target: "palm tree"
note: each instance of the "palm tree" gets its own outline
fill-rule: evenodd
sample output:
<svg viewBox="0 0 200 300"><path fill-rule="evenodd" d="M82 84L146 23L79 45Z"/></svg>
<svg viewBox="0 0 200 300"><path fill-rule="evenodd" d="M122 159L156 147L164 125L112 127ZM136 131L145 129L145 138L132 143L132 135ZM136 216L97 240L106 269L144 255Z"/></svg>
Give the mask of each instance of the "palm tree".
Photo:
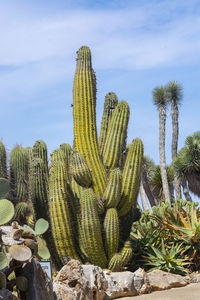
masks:
<svg viewBox="0 0 200 300"><path fill-rule="evenodd" d="M168 100L171 105L171 109L172 127L172 141L171 148L172 160L174 160L177 155L178 140L179 128L178 122L179 110L179 106L181 102L182 98L182 86L175 81L171 81L167 86L166 88L167 92ZM179 179L176 173L174 175L174 181L176 196L176 200L181 199L181 184Z"/></svg>
<svg viewBox="0 0 200 300"><path fill-rule="evenodd" d="M172 166L176 174L182 185L183 191L184 196L187 201L192 202L192 199L190 195L188 186L187 177L187 169L186 165L187 165L186 161L188 161L187 149L186 148L182 148L179 152L175 160L173 161Z"/></svg>
<svg viewBox="0 0 200 300"><path fill-rule="evenodd" d="M174 169L178 176L186 187L188 186L189 190L199 197L200 197L200 131L196 132L191 136L187 136L185 143L185 147L181 149L177 157L173 163L173 165Z"/></svg>
<svg viewBox="0 0 200 300"><path fill-rule="evenodd" d="M169 187L167 179L166 163L165 152L165 137L166 117L166 112L167 100L166 89L162 86L154 88L153 93L153 102L156 107L157 107L159 114L159 146L160 164L161 174L163 189L165 200L166 201L171 204Z"/></svg>

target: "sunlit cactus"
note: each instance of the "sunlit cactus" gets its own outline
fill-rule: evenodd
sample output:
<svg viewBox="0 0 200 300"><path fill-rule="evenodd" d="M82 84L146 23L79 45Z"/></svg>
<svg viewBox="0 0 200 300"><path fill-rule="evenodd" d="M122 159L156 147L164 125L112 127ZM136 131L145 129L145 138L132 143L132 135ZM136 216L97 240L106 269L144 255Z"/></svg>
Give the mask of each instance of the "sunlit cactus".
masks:
<svg viewBox="0 0 200 300"><path fill-rule="evenodd" d="M136 206L137 202L137 197L139 189L140 181L141 171L143 156L143 145L141 140L139 139L135 139L129 147L128 153L126 159L122 175L122 194L120 202L118 206L120 216L126 215L128 213L132 206Z"/></svg>
<svg viewBox="0 0 200 300"><path fill-rule="evenodd" d="M107 169L112 169L120 166L119 165L121 160L121 156L123 152L125 143L126 141L127 133L127 129L129 118L129 113L130 115L128 103L124 101L121 101L116 107L113 113L112 119L111 119L110 123L106 137L104 150L103 153L103 161Z"/></svg>

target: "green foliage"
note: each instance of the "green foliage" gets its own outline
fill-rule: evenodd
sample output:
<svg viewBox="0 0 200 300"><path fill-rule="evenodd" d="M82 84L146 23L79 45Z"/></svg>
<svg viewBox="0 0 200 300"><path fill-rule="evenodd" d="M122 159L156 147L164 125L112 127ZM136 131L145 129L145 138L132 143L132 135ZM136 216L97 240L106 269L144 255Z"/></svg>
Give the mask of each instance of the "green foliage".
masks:
<svg viewBox="0 0 200 300"><path fill-rule="evenodd" d="M163 202L160 207L153 207L153 212L144 211L140 220L133 223L132 230L130 236L132 244L133 254L131 269L133 269L140 266L148 269L150 263L156 268L179 274L183 274L191 270L198 270L200 265L200 251L199 253L200 245L200 213L199 208L195 208L199 203L193 203L182 200L177 200L171 207L168 203Z"/></svg>
<svg viewBox="0 0 200 300"><path fill-rule="evenodd" d="M180 253L184 252L184 248L181 244L177 245L173 245L168 249L167 250L165 246L163 240L162 241L162 245L161 249L158 249L151 245L152 253L147 254L146 259L146 264L153 267L148 271L151 271L157 269L176 274L183 275L187 274L187 270L183 267L186 265L189 265L189 261L185 258L179 258L184 256Z"/></svg>

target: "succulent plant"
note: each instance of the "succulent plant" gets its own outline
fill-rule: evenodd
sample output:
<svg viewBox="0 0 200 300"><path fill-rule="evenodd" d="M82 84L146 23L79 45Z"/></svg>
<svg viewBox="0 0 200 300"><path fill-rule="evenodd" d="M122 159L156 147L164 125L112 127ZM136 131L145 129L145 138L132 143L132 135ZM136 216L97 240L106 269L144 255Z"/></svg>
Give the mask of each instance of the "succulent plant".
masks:
<svg viewBox="0 0 200 300"><path fill-rule="evenodd" d="M13 218L14 214L14 206L11 201L10 201L6 199L1 199L0 202L0 225L3 225L7 223Z"/></svg>

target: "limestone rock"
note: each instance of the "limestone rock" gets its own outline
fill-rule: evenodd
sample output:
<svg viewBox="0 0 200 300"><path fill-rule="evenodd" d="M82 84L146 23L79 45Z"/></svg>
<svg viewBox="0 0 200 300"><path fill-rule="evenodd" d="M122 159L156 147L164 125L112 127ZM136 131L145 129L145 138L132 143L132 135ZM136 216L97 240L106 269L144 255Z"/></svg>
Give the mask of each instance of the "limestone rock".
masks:
<svg viewBox="0 0 200 300"><path fill-rule="evenodd" d="M134 286L138 294L144 294L149 293L151 289L150 284L148 279L147 274L142 268L140 268L134 272Z"/></svg>
<svg viewBox="0 0 200 300"><path fill-rule="evenodd" d="M159 270L155 270L147 274L147 277L150 285L151 287L151 291L158 291L172 288L177 287L181 287L186 286L189 282L188 283L188 278L183 277L179 275L169 273Z"/></svg>
<svg viewBox="0 0 200 300"><path fill-rule="evenodd" d="M28 280L28 289L26 292L26 296L28 300L55 300L56 298L55 294L53 291L53 285L51 281L44 270L42 268L38 262L34 259L32 259L31 262L27 263L23 269L18 272L17 276L25 276Z"/></svg>
<svg viewBox="0 0 200 300"><path fill-rule="evenodd" d="M57 296L57 300L103 300L105 296L105 291L107 287L107 282L105 278L104 274L101 268L96 266L90 265L81 265L79 261L72 259L60 270L55 279L53 284L54 290Z"/></svg>
<svg viewBox="0 0 200 300"><path fill-rule="evenodd" d="M21 300L18 298L14 295L8 290L3 288L1 289L0 290L0 300Z"/></svg>
<svg viewBox="0 0 200 300"><path fill-rule="evenodd" d="M104 271L105 277L107 279L108 283L108 287L106 291L107 296L108 294L109 299L113 299L123 297L134 296L138 294L137 290L135 289L134 282L135 274L131 272L127 271L123 272L114 272ZM139 282L138 285L139 287Z"/></svg>

